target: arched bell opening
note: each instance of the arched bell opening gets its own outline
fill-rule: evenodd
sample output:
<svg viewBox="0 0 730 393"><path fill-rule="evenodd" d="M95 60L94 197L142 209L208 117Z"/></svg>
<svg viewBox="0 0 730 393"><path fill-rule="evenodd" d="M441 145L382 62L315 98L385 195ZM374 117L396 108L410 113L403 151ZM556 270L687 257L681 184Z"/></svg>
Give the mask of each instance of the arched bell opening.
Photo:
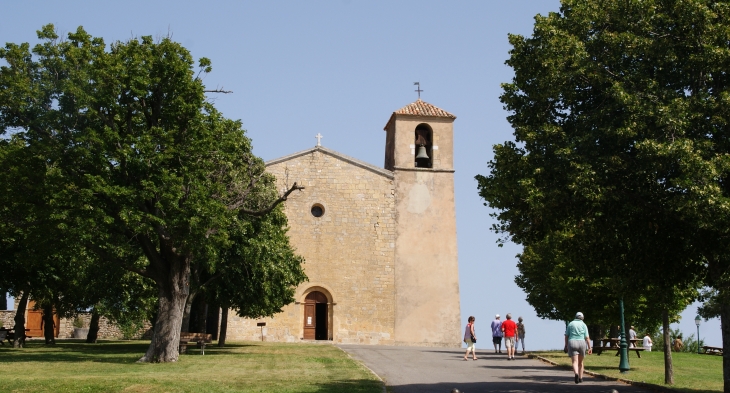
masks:
<svg viewBox="0 0 730 393"><path fill-rule="evenodd" d="M428 124L422 123L417 126L415 130L415 167L424 168L432 168L433 158L433 133L431 128Z"/></svg>

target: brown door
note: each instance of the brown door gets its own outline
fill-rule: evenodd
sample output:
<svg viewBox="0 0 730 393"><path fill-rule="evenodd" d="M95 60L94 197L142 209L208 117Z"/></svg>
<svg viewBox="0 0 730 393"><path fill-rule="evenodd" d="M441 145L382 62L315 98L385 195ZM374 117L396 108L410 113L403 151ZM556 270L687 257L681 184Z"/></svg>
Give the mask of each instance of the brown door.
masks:
<svg viewBox="0 0 730 393"><path fill-rule="evenodd" d="M39 309L37 310L33 309L35 306L35 301L29 300L27 304L27 318L25 328L30 330L26 330L26 335L32 337L43 337L42 324L42 318L43 312Z"/></svg>
<svg viewBox="0 0 730 393"><path fill-rule="evenodd" d="M306 303L304 307L304 339L311 340L315 340L316 324L315 305L313 302L312 304Z"/></svg>
<svg viewBox="0 0 730 393"><path fill-rule="evenodd" d="M43 328L43 311L39 309L37 310L33 309L35 306L35 302L29 299L27 307L28 307L26 325L26 335L30 337L44 337ZM53 318L55 327L53 336L58 337L60 329L60 318L55 312Z"/></svg>
<svg viewBox="0 0 730 393"><path fill-rule="evenodd" d="M326 296L320 292L315 291L308 294L305 299L304 310L304 339L313 340L328 340L328 323L327 300Z"/></svg>

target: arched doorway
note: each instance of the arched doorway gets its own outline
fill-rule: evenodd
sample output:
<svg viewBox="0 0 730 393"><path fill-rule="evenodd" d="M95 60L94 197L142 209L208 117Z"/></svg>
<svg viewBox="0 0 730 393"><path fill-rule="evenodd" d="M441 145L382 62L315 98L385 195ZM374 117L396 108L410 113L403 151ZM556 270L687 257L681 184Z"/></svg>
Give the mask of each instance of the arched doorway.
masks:
<svg viewBox="0 0 730 393"><path fill-rule="evenodd" d="M328 340L328 304L327 297L322 293L317 291L313 291L306 296L304 304L304 339L313 340Z"/></svg>

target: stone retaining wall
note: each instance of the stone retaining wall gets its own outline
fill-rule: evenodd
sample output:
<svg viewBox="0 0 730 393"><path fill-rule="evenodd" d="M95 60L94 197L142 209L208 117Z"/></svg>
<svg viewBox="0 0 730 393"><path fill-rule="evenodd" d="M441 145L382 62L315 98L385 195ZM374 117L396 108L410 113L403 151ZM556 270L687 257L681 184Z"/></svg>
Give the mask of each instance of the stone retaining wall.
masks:
<svg viewBox="0 0 730 393"><path fill-rule="evenodd" d="M100 317L98 339L122 339L123 335L119 327L111 322L106 317ZM73 338L74 329L73 324L74 318L61 318L59 325L59 333L58 338L63 339ZM0 310L0 320L5 328L10 329L14 328L14 318L16 314L15 310ZM133 338L135 339L150 338L151 326L150 322L145 322L143 328L139 330ZM84 322L84 326L88 327L92 315L88 312L78 313L78 317Z"/></svg>

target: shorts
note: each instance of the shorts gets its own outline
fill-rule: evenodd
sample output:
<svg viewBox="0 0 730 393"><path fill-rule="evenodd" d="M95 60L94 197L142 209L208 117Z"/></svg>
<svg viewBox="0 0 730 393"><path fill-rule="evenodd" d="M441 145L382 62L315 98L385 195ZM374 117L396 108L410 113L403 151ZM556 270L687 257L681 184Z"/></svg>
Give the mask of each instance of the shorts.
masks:
<svg viewBox="0 0 730 393"><path fill-rule="evenodd" d="M515 337L513 336L511 337L506 337L504 338L505 342L505 347L507 348L511 348L515 347Z"/></svg>
<svg viewBox="0 0 730 393"><path fill-rule="evenodd" d="M585 340L568 340L568 356L570 357L578 355L585 357L587 349L587 344Z"/></svg>
<svg viewBox="0 0 730 393"><path fill-rule="evenodd" d="M501 344L502 338L502 337L493 336L493 343L496 344Z"/></svg>
<svg viewBox="0 0 730 393"><path fill-rule="evenodd" d="M466 347L467 353L470 351L475 352L475 343L470 339L472 338L468 338L463 341L467 344L467 349Z"/></svg>

